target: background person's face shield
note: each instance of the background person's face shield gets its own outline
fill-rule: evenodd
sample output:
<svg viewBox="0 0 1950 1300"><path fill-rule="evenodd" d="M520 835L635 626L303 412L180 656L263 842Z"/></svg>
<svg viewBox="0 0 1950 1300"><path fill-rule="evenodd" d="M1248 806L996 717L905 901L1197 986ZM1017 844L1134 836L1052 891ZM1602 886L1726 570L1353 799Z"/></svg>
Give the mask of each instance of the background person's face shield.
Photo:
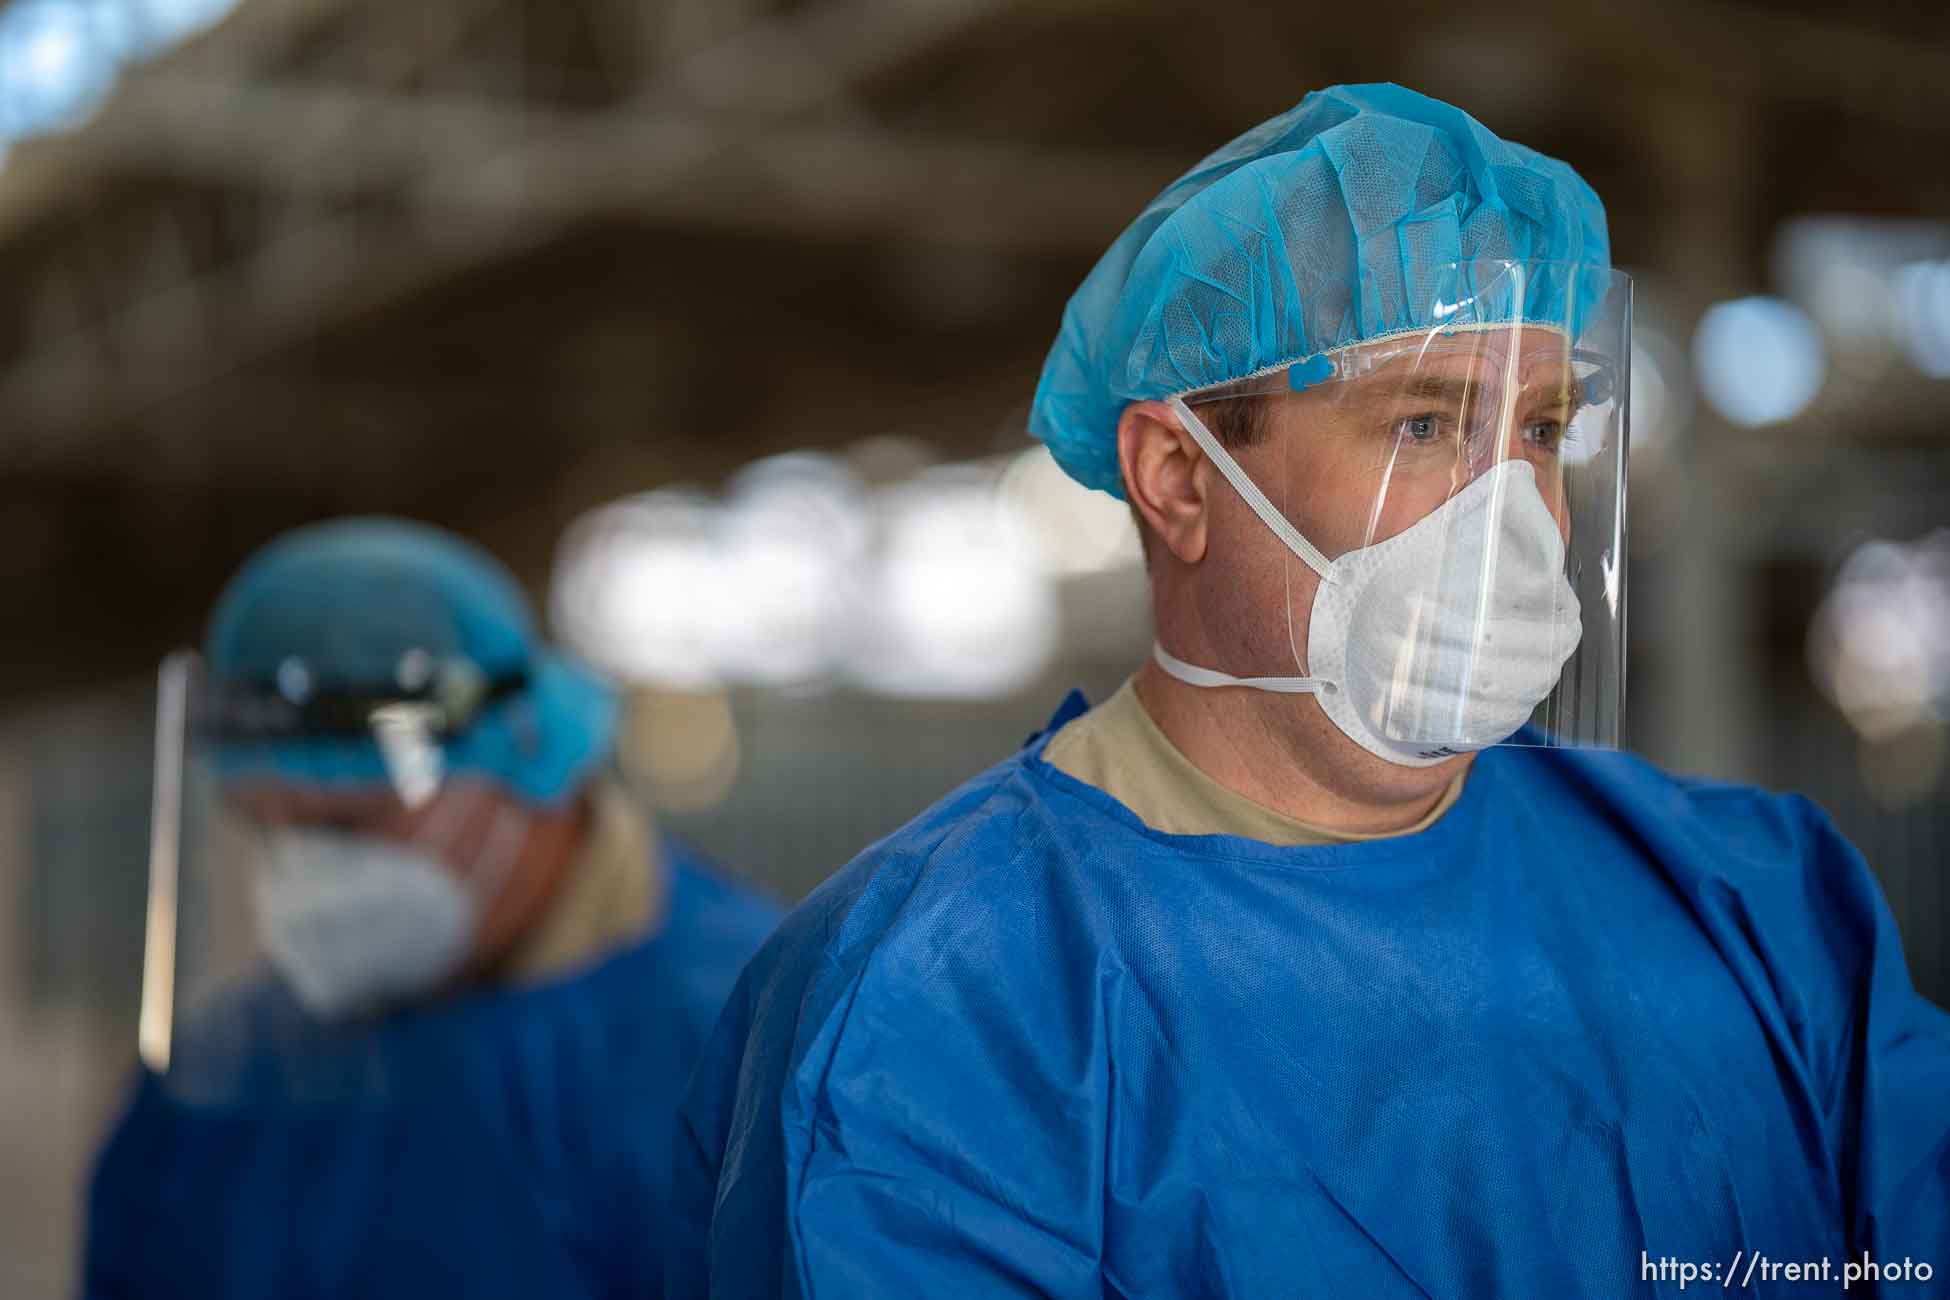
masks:
<svg viewBox="0 0 1950 1300"><path fill-rule="evenodd" d="M1254 508L1284 541L1290 664L1268 664L1262 681L1305 682L1337 724L1364 747L1394 762L1420 766L1497 742L1616 746L1623 704L1624 498L1630 319L1629 281L1608 269L1549 263L1477 262L1444 267L1429 277L1422 317L1433 322L1178 399L1193 418L1227 400L1258 400L1269 445L1241 453L1266 509Z"/></svg>
<svg viewBox="0 0 1950 1300"><path fill-rule="evenodd" d="M452 748L496 698L521 688L519 680L494 678L439 644L413 646L388 679L356 683L292 656L274 678L218 676L190 651L172 656L162 668L140 1048L144 1062L184 1095L224 1102L265 1078L312 1097L381 1088L365 1031L378 1017L449 990L468 969L485 919L528 842L531 813L502 784L450 761Z"/></svg>

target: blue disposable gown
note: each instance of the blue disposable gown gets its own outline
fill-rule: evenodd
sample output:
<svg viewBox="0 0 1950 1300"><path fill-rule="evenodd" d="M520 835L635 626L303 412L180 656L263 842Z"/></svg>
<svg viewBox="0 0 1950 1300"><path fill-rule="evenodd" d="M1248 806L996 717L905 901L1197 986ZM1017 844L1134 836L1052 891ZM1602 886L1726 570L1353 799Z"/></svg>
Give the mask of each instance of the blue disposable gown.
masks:
<svg viewBox="0 0 1950 1300"><path fill-rule="evenodd" d="M101 1156L90 1198L85 1293L96 1300L169 1297L221 1300L485 1297L561 1300L659 1295L669 1215L670 1134L682 1089L738 971L777 920L777 910L668 845L668 917L658 933L577 976L542 986L485 993L387 1018L349 1047L359 1070L385 1084L373 1097L293 1095L290 1071L270 1045L246 1064L242 1095L223 1106L182 1101L163 1081L147 1075ZM334 1063L312 1060L304 1075L315 1084Z"/></svg>
<svg viewBox="0 0 1950 1300"><path fill-rule="evenodd" d="M1643 1256L1728 1265L1742 1250L1794 1261L1905 1253L1950 1276L1950 1019L1912 991L1889 913L1861 859L1806 800L1674 779L1627 755L1502 747L1479 756L1457 804L1427 831L1391 840L1287 849L1238 838L1158 834L1109 796L1046 765L1034 743L873 848L808 897L749 966L711 1041L680 1116L671 1297L1403 1297L1677 1296L1678 1281L1645 1281ZM1742 1294L1834 1294L1781 1281Z"/></svg>

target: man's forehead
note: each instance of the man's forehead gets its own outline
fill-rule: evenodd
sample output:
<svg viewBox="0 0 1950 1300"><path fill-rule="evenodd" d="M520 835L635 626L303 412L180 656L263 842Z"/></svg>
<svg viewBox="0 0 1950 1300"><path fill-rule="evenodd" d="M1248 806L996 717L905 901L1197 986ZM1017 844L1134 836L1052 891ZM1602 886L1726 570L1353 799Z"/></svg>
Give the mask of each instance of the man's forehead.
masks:
<svg viewBox="0 0 1950 1300"><path fill-rule="evenodd" d="M1570 339L1561 331L1540 325L1468 331L1421 340L1372 345L1355 356L1353 366L1367 387L1384 390L1393 385L1463 382L1475 386L1499 386L1514 374L1518 387L1563 386L1573 375L1574 354Z"/></svg>
<svg viewBox="0 0 1950 1300"><path fill-rule="evenodd" d="M1470 365L1488 362L1507 362L1512 356L1543 361L1554 359L1560 364L1573 353L1572 341L1561 328L1536 323L1428 332L1418 336L1383 340L1347 349L1348 368L1356 371L1377 369L1386 366Z"/></svg>

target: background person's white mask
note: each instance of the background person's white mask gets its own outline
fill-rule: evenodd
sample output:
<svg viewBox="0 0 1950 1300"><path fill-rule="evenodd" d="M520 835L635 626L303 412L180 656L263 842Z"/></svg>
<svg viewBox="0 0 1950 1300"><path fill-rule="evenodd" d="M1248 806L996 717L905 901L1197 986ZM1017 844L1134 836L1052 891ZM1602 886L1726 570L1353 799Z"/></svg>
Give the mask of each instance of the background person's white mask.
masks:
<svg viewBox="0 0 1950 1300"><path fill-rule="evenodd" d="M1557 523L1536 485L1534 467L1521 458L1499 463L1404 532L1330 561L1286 520L1182 401L1170 403L1194 438L1264 523L1321 578L1312 604L1308 637L1308 677L1240 678L1183 663L1157 645L1153 655L1166 671L1192 685L1315 694L1328 718L1354 741L1388 762L1417 767L1499 743L1518 730L1555 686L1582 633L1580 605L1564 573L1565 548Z"/></svg>
<svg viewBox="0 0 1950 1300"><path fill-rule="evenodd" d="M430 853L386 838L312 829L282 828L267 832L268 857L253 879L260 937L267 956L308 1011L323 1017L338 1017L431 992L458 971L471 950L482 914L495 896L526 839L526 818L504 807L490 832L482 861L468 882Z"/></svg>

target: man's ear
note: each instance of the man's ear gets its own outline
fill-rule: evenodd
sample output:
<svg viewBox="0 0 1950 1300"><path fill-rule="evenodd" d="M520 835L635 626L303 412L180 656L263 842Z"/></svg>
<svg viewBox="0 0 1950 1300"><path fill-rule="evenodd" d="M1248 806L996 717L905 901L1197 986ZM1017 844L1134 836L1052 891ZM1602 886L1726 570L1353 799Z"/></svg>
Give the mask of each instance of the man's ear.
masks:
<svg viewBox="0 0 1950 1300"><path fill-rule="evenodd" d="M1158 401L1138 401L1124 407L1117 426L1119 458L1127 500L1149 529L1179 561L1193 565L1202 559L1207 545L1207 496L1198 469L1205 457L1169 405Z"/></svg>

